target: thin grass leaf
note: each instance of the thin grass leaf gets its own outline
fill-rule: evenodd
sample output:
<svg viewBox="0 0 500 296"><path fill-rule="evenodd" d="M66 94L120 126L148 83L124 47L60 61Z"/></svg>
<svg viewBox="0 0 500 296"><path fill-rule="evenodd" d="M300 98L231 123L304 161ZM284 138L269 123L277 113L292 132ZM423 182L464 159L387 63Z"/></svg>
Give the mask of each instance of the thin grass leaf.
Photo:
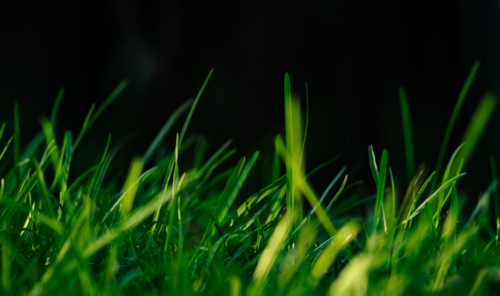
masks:
<svg viewBox="0 0 500 296"><path fill-rule="evenodd" d="M188 115L181 132L180 135L179 143L182 143L182 141L184 137L189 123L194 112L194 110L209 80L214 70L215 69L211 69L201 88L196 97L192 105Z"/></svg>
<svg viewBox="0 0 500 296"><path fill-rule="evenodd" d="M480 61L476 60L462 88L458 97L448 124L443 140L438 159L436 167L436 171L438 176L439 176L449 140L456 120L460 111L461 107L475 76L480 65ZM438 178L433 181L431 188L431 192L434 191Z"/></svg>
<svg viewBox="0 0 500 296"><path fill-rule="evenodd" d="M165 137L179 118L188 108L191 104L193 100L187 100L172 113L157 135L144 154L143 158L145 163L147 163L153 154L158 148Z"/></svg>
<svg viewBox="0 0 500 296"><path fill-rule="evenodd" d="M498 180L495 179L488 187L479 200L478 203L470 217L467 223L467 224L471 225L474 220L479 215L483 216L487 211L489 207L489 200L492 193L498 186Z"/></svg>
<svg viewBox="0 0 500 296"><path fill-rule="evenodd" d="M425 203L432 203L437 196L447 188L459 179L465 176L468 173L463 173L450 179L442 185L417 208L411 215L408 219L403 222L404 223L405 223L410 220L411 220L416 216L422 212L425 206Z"/></svg>
<svg viewBox="0 0 500 296"><path fill-rule="evenodd" d="M64 88L61 87L56 98L56 100L52 109L51 115L50 117L50 121L53 127L56 123L56 118L60 103L62 99L64 92Z"/></svg>
<svg viewBox="0 0 500 296"><path fill-rule="evenodd" d="M233 204L236 198L236 197L244 183L250 172L259 155L259 151L256 151L254 154L245 166L241 172L238 180L231 195L229 196L225 205L224 205L222 210L220 214L221 220L217 222L222 223L229 210Z"/></svg>
<svg viewBox="0 0 500 296"><path fill-rule="evenodd" d="M292 145L293 141L293 136L292 109L292 105L290 83L290 78L288 73L286 73L284 82L285 110L285 123L286 157L286 205L288 221L288 228L290 232L290 236L292 236L293 224L294 203L293 184L293 165L292 161L293 149Z"/></svg>
<svg viewBox="0 0 500 296"><path fill-rule="evenodd" d="M457 156L458 159L464 159L464 166L466 166L472 155L490 119L494 113L495 108L497 101L496 95L491 92L488 92L481 101L479 105L476 109L474 114L471 120L463 137L462 142L467 142L468 144L461 149ZM458 170L458 165L456 162L452 167L451 172L456 173Z"/></svg>
<svg viewBox="0 0 500 296"><path fill-rule="evenodd" d="M403 131L405 143L405 148L407 164L408 181L411 181L415 172L415 162L413 149L413 140L411 124L410 114L406 92L404 87L400 87L399 91L400 99L401 111L403 126Z"/></svg>
<svg viewBox="0 0 500 296"><path fill-rule="evenodd" d="M375 153L374 153L372 145L371 144L368 148L369 162L372 173L376 186L378 186L379 181L379 174L377 166L376 161Z"/></svg>
<svg viewBox="0 0 500 296"><path fill-rule="evenodd" d="M388 152L385 148L382 154L381 161L380 170L377 182L377 196L375 210L375 227L376 229L380 219L380 211L383 211L383 205L385 186L387 167ZM383 215L383 222L384 228L387 232L387 227L386 222L385 215Z"/></svg>

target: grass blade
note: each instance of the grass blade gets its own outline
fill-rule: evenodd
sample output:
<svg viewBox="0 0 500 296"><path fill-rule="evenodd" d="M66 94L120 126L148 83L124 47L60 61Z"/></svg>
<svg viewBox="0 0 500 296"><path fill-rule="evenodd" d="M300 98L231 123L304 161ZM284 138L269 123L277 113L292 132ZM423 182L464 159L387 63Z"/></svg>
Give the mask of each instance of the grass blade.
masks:
<svg viewBox="0 0 500 296"><path fill-rule="evenodd" d="M446 151L447 147L454 125L459 113L464 100L473 81L478 69L480 65L480 61L476 60L462 88L455 105L443 139L443 142L440 151L436 167L437 176L439 176ZM438 178L436 178L433 182L431 187L431 191L434 191Z"/></svg>
<svg viewBox="0 0 500 296"><path fill-rule="evenodd" d="M410 113L405 89L401 86L399 90L400 97L401 111L403 126L405 145L406 157L407 163L408 181L411 181L415 172L415 162L413 148L413 140L411 124Z"/></svg>

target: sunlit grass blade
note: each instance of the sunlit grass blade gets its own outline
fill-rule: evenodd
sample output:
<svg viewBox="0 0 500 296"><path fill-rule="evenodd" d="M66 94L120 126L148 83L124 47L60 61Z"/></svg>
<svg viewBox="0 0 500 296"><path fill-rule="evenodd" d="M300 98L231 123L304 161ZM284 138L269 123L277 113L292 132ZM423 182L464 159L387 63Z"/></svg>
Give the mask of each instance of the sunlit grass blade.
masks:
<svg viewBox="0 0 500 296"><path fill-rule="evenodd" d="M121 213L122 219L125 219L131 211L134 201L137 192L138 186L132 186L139 178L141 174L143 165L143 161L141 157L136 157L132 160L129 171L124 187L124 191L129 188L132 188L127 191L122 200L121 209Z"/></svg>
<svg viewBox="0 0 500 296"><path fill-rule="evenodd" d="M347 246L356 236L356 233L361 229L359 223L354 222L350 222L340 228L332 241L324 250L318 258L314 263L311 270L311 274L314 279L313 286L318 285L320 280L323 278L341 250Z"/></svg>
<svg viewBox="0 0 500 296"><path fill-rule="evenodd" d="M248 295L262 295L265 288L268 280L268 276L280 252L283 248L283 245L289 233L288 227L289 223L289 219L286 214L279 222L275 228L269 240L267 245L262 254L257 264L253 273L253 280L251 284L248 289Z"/></svg>
<svg viewBox="0 0 500 296"><path fill-rule="evenodd" d="M329 291L328 290L329 295L366 295L368 287L368 272L372 264L374 259L372 255L369 254L365 255L361 255L357 256L350 261L348 266L344 269L331 285Z"/></svg>
<svg viewBox="0 0 500 296"><path fill-rule="evenodd" d="M10 144L14 137L13 135L7 142L5 146L0 155L0 160L2 159Z"/></svg>
<svg viewBox="0 0 500 296"><path fill-rule="evenodd" d="M292 107L291 89L290 84L290 79L288 73L286 73L284 82L285 110L285 137L286 145L285 144L286 153L286 205L288 221L288 229L290 232L290 236L292 236L293 227L294 205L293 180L293 162L292 164L293 146L292 148L293 138Z"/></svg>
<svg viewBox="0 0 500 296"><path fill-rule="evenodd" d="M227 198L227 201L225 205L224 204L220 214L220 216L221 220L217 222L221 224L226 216L226 215L233 204L236 198L236 197L248 176L259 155L259 151L256 151L252 157L244 167L241 172L238 180L231 195Z"/></svg>
<svg viewBox="0 0 500 296"><path fill-rule="evenodd" d="M464 167L466 166L478 144L481 137L489 121L493 114L496 105L497 99L496 95L490 92L489 91L481 101L474 114L471 120L463 137L462 142L467 142L467 145L463 147L460 151L457 156L458 159L464 159ZM458 168L458 164L456 162L452 167L451 172L453 173L457 172Z"/></svg>
<svg viewBox="0 0 500 296"><path fill-rule="evenodd" d="M376 161L375 153L374 153L372 145L371 144L368 148L369 162L371 170L376 186L378 186L379 174Z"/></svg>
<svg viewBox="0 0 500 296"><path fill-rule="evenodd" d="M412 133L410 113L405 89L401 86L399 90L400 99L401 111L403 126L405 146L407 165L408 181L410 181L415 173L415 163L413 147L413 138Z"/></svg>
<svg viewBox="0 0 500 296"><path fill-rule="evenodd" d="M447 188L459 179L465 176L468 173L463 173L459 175L452 178L451 178L440 187L430 196L414 211L413 212L408 219L403 222L404 223L412 219L423 211L424 208L426 203L432 203L437 196Z"/></svg>

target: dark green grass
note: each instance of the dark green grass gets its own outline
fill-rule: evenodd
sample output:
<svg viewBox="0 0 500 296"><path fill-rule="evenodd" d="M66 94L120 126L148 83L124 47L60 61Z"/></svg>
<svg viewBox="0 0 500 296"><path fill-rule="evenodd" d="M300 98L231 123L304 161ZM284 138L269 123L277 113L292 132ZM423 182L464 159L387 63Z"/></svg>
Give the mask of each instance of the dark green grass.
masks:
<svg viewBox="0 0 500 296"><path fill-rule="evenodd" d="M25 147L20 147L20 119L15 106L12 136L4 123L0 130L0 142L5 147L0 154L0 162L10 161L0 173L1 292L5 295L220 295L476 295L496 294L500 286L499 206L495 157L491 157L491 184L481 195L471 216L462 215L464 200L472 198L461 193L460 179L468 177L464 170L494 109L496 98L491 92L485 96L464 134L464 144L457 146L442 175L441 168L456 118L480 63L475 63L451 116L434 172L417 166L411 132L410 107L404 88L400 89L401 116L408 168L406 172L392 172L389 150L369 146L366 165L373 174L372 186L359 186L361 182L351 182L342 167L322 193L318 195L308 183L310 175L324 173L323 167L338 159L327 160L316 169L306 173L304 168L308 115L303 129L299 99L291 91L290 77L285 74L285 140L277 134L273 161L270 168L271 183L250 196L242 196L240 192L260 155L258 151L237 161L229 140L212 155L206 155L207 142L188 137L189 122L195 119L195 108L213 72L209 74L195 99L177 107L144 154L133 158L124 170L128 171L123 185L116 184L116 176L108 176L108 168L120 148L127 140L109 137L107 143L95 144L100 161L78 176L72 174L71 163L76 150L96 121L127 86L124 80L99 107L92 106L75 140L70 131L62 132L54 129L59 106L64 103L62 89L57 96L50 118L41 117L41 132ZM181 154L195 154L190 169L179 163ZM163 157L159 157L159 148L168 138L173 149ZM188 113L180 133L173 134L174 123ZM348 215L356 208L366 209L361 217ZM285 164L286 172L280 173L281 162ZM230 162L235 166L224 170ZM493 197L494 210L489 206Z"/></svg>

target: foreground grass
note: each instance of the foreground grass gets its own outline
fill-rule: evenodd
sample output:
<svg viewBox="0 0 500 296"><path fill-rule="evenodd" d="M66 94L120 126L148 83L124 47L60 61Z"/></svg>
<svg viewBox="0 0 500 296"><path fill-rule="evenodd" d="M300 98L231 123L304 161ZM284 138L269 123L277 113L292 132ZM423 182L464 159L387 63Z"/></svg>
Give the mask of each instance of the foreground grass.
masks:
<svg viewBox="0 0 500 296"><path fill-rule="evenodd" d="M285 101L286 127L285 140L277 136L271 184L250 196L239 196L239 192L259 155L258 151L248 159L242 158L229 170L220 169L235 152L227 142L211 156L206 155L207 144L204 140L196 142L185 140L188 126L198 101L211 76L211 71L195 100L186 102L173 113L143 156L132 158L124 185L104 181L108 167L120 146L111 140L102 144L101 160L80 176L71 175L70 164L75 151L91 126L127 85L123 81L99 108L92 106L79 134L74 139L71 131L57 137L54 128L62 93L58 96L50 118L41 117L42 132L23 150L19 144L19 119L15 110L14 135L6 140L0 160L7 154L15 164L1 171L0 202L1 282L2 295L162 295L168 292L174 295L212 294L217 295L413 295L426 294L477 295L494 294L500 287L499 207L495 163L492 158L493 181L480 198L471 216L465 218L461 210L466 196L461 195L458 181L467 176L463 170L495 105L496 97L487 93L463 138L468 144L457 147L443 171L441 167L456 117L479 65L476 62L459 97L449 125L435 172L415 167L409 107L404 89L400 91L407 161L406 183L396 185L386 149L378 158L372 146L368 148L368 164L372 172L375 191L370 195L343 192L350 183L343 167L319 197L308 183L308 178L319 171L305 172L303 150L308 128L303 130L298 99L291 95L289 76L285 74ZM181 133L176 134L174 149L158 163L151 164L158 148L175 123L188 111ZM194 144L195 154L192 167L184 171L180 169L179 156ZM371 210L366 217L348 217L348 209L364 206ZM280 161L285 163L286 171L281 176ZM304 199L310 204L311 211L302 207ZM494 211L488 208L493 195ZM0 140L5 130L5 123L0 130ZM331 220L334 211L339 219Z"/></svg>

